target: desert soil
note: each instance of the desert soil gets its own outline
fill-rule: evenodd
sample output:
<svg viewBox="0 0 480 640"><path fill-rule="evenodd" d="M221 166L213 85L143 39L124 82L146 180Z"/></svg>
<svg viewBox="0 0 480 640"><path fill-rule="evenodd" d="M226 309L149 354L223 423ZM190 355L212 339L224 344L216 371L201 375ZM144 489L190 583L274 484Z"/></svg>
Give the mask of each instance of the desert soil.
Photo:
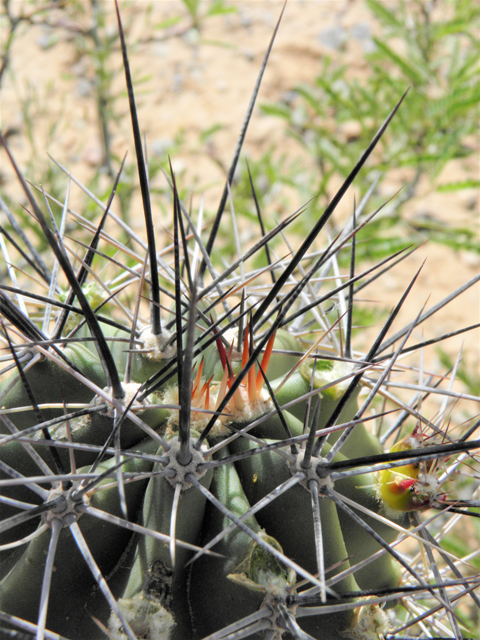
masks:
<svg viewBox="0 0 480 640"><path fill-rule="evenodd" d="M273 0L252 0L230 3L238 9L236 13L204 19L200 33L187 28L189 23L182 1L155 0L148 4L152 10L147 14L147 2L139 0L121 5L131 47L131 64L138 88L139 117L152 157L165 152L180 133L184 141L183 151L172 158L184 189L194 188L193 209L197 211L202 191L209 202L213 202L223 186L224 168L228 166L258 70L283 3ZM90 57L83 55L73 20L62 12L53 10L37 21L49 21L54 26L26 25L20 28L12 49L10 65L2 84L2 130L9 129L11 146L21 165L34 170L37 181L47 170L49 152L81 180L88 181L102 164L102 146L98 131L93 88L95 74ZM343 38L342 53L352 75L361 78L366 68L362 51L377 28L363 0L289 0L260 92L259 102L276 101L299 82L314 82L324 55L341 55L335 47L335 36ZM479 257L430 243L390 276L378 296L381 302L393 305L420 264L427 261L402 316L403 321L413 319L420 305L434 304L480 271ZM421 184L418 195L409 203L404 215L414 218L425 213L455 225L478 223L479 197L475 191L446 194L433 193L428 184ZM255 113L245 144L245 155L256 159L272 144L293 157L301 151L285 136L280 120ZM462 295L460 299L424 326L425 335L432 336L480 321L480 295L478 285ZM107 67L116 73L112 91L117 95L113 107L117 115L112 131L112 150L121 157L127 149L131 160L133 154L119 50L115 43ZM448 340L444 348L455 355L465 339L469 365L479 372L480 332ZM449 181L478 175L478 157L467 163L451 162L441 178ZM2 153L1 178L5 192L23 202L7 161ZM185 16L166 33L153 28L156 23L176 15ZM28 125L20 104L30 104L31 124L36 142L34 153L28 137ZM399 173L382 186L386 197L401 186L402 177ZM200 139L201 132L218 123L222 127L205 146ZM88 2L83 1L77 14L80 26L89 26ZM30 11L40 3L13 0L13 11ZM106 33L112 35L116 28L113 8L107 12ZM353 191L344 200L338 215L347 215L352 209ZM140 230L142 223L141 208L136 202L133 218ZM79 190L73 189L72 206L84 202ZM109 180L105 175L97 188L107 191ZM158 210L158 225L169 224ZM274 206L265 216L279 215ZM353 36L362 32L368 35L363 40Z"/></svg>

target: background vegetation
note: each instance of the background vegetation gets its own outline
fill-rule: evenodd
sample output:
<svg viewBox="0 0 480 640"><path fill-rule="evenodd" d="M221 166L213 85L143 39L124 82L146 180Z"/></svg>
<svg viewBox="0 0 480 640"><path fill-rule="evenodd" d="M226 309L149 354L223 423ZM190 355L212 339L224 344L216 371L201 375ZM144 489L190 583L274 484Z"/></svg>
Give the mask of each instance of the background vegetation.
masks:
<svg viewBox="0 0 480 640"><path fill-rule="evenodd" d="M468 0L400 0L393 2L358 0L354 2L314 3L289 2L245 148L266 228L314 196L293 230L302 238L401 93L410 88L407 98L373 159L360 175L353 194L333 222L329 231L335 235L351 212L354 196L358 204L371 188L370 209L390 201L358 237L357 262L374 261L404 246L429 241L430 272L425 271L425 296L455 278L450 289L472 276L480 266L479 215L479 46L480 9ZM4 0L2 16L2 128L31 181L63 202L69 171L101 200L105 200L125 150L130 150L116 198L119 216L134 227L139 195L113 7L108 0L49 2ZM142 124L148 145L150 179L159 228L169 223L170 192L162 173L172 158L182 196L196 207L205 193L205 220L212 216L251 87L280 3L239 3L222 1L188 0L164 3L126 2L122 3ZM0 173L2 229L12 232L12 209L40 252L47 250L43 238L27 213L17 206L25 202L6 162ZM234 206L239 218L258 225L245 160L237 171ZM89 218L98 215L98 205L80 189L72 189L71 204ZM367 325L389 308L393 300L385 299L362 310L356 324ZM319 8L318 20L307 34L302 12L314 6ZM480 300L472 294L467 304L473 321L478 318ZM222 236L225 256L236 250L228 228ZM469 371L474 371L480 360L478 353L467 353ZM460 349L460 341L451 343L450 358ZM292 39L282 41L282 30L299 45L292 51ZM244 224L242 243L248 242L249 228ZM65 167L64 171L46 156L47 152ZM441 261L444 268L441 278L434 262ZM459 324L445 315L445 324Z"/></svg>
<svg viewBox="0 0 480 640"><path fill-rule="evenodd" d="M358 202L373 187L372 209L401 189L358 240L375 238L374 242L358 242L358 262L375 261L408 244L430 240L461 265L479 270L480 250L478 231L478 162L479 46L480 9L468 0L418 0L387 2L364 0L366 21L347 27L339 23L325 31L317 27L319 55L313 74L304 67L277 91L267 84L266 97L260 98L260 128L247 147L249 166L267 227L315 194L305 215L299 218L294 231L302 238L314 220L400 95L410 86L407 99L369 166L360 176L355 193ZM21 158L25 175L63 203L67 178L59 166L45 157L47 149L100 200L104 200L126 148L131 146L129 126L113 7L107 0L57 2L4 0L2 18L2 59L0 77L3 95L2 129ZM182 114L188 112L191 87L203 84L196 59L221 65L223 55L233 48L239 57L256 57L231 38L232 27L242 28L252 41L256 36L244 3L188 0L169 3L159 14L158 3L123 2L122 9L134 66L134 79L146 133L150 159L150 180L160 226L163 214L171 209L171 196L161 171L172 157L184 200L219 189L230 156L224 156L226 134L232 135L221 105L222 86L202 87L210 107L217 107L218 119L207 120L199 109L197 128L182 123ZM3 234L14 232L12 210L40 255L48 249L28 214L18 206L24 201L7 166L1 166ZM119 215L134 228L139 189L131 153L118 190ZM160 81L148 62L161 59L169 93L160 99L179 107L174 118L155 127L156 112L151 105L151 87ZM237 171L234 208L245 219L257 223L246 163ZM458 372L471 395L479 395L478 350ZM80 190L72 195L73 206L92 218L98 214L95 203ZM167 45L177 43L188 63L171 65ZM230 232L222 235L225 256L235 249ZM478 321L478 307L456 308L461 315L475 315L468 324ZM388 300L369 307L370 315L382 314ZM363 55L352 66L352 42ZM344 221L341 214L329 230L333 236ZM438 352L444 365L452 366L451 354ZM370 319L365 312L355 323L366 324ZM211 216L210 199L207 194L205 217ZM287 7L284 29L292 30ZM446 538L446 545L469 543ZM54 80L45 70L55 67ZM244 110L246 97L242 94L240 111ZM265 12L267 3L254 3Z"/></svg>

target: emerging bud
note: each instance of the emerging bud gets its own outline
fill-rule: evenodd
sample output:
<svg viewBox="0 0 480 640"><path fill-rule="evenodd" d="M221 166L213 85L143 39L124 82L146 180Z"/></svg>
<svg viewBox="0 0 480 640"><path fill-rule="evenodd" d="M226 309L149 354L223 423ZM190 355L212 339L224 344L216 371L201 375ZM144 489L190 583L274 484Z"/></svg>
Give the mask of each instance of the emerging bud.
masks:
<svg viewBox="0 0 480 640"><path fill-rule="evenodd" d="M376 475L378 496L389 509L400 512L414 511L431 507L437 502L443 501L444 497L440 490L440 483L437 477L431 471L429 463L425 464L426 470L422 471L420 462L415 462L379 471ZM415 431L398 442L391 448L389 452L406 451L422 447L422 436Z"/></svg>

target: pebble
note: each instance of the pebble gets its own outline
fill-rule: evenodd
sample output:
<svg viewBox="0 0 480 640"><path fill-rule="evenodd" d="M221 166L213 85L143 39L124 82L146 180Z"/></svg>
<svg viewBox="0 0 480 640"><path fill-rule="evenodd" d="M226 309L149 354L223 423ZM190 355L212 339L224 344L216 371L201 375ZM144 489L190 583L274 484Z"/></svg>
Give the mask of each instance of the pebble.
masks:
<svg viewBox="0 0 480 640"><path fill-rule="evenodd" d="M325 46L332 49L339 50L345 42L347 38L346 32L341 25L336 25L323 30L318 34L318 40Z"/></svg>

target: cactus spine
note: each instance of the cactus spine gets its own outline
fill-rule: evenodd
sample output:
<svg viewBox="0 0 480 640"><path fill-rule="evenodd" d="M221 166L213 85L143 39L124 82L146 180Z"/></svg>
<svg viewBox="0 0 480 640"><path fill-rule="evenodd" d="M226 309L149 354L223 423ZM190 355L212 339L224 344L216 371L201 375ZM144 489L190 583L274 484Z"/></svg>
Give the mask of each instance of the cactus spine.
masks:
<svg viewBox="0 0 480 640"><path fill-rule="evenodd" d="M60 296L54 280L39 324L0 289L3 341L13 371L0 382L0 470L1 524L0 618L6 628L41 638L62 637L166 640L248 638L271 640L292 638L382 640L396 624L383 607L404 606L411 625L422 622L434 636L446 628L457 637L463 632L451 611L459 596L478 607L478 577L456 566L419 518L422 511L477 515L473 479L468 500L450 495L443 485L455 470L470 471L476 463L475 420L450 431L440 419L422 415L418 404L408 405L390 392L388 384L414 330L428 312L421 313L393 340L386 337L415 281L415 275L366 354L352 353L352 315L342 327L330 326L318 340L323 308L340 299L348 306L354 306L355 269L339 288L323 296L314 281L336 265L346 242L354 249L356 225L320 253L312 251L336 206L365 163L401 104L401 99L314 226L290 258L282 262L266 293L257 296L248 284L262 281L264 274L236 274L296 217L287 218L219 275L210 264L239 152L235 153L222 200L205 243L179 198L175 175L170 175L173 206L173 259L168 265L157 257L146 166L121 21L117 13L148 240L145 259L125 269L139 300L148 286L149 321L119 322L116 295L103 306L87 283L108 216L108 207L76 272L60 235L50 224L1 138L53 255L70 286L68 297ZM423 567L397 550L397 539L409 538L428 559ZM402 412L388 431L382 419L391 407ZM189 254L194 246L203 254L197 271L193 273ZM448 578L440 573L432 549L451 568ZM427 604L408 599L410 591L420 594ZM344 332L341 349L331 334ZM390 403L384 411L376 402L381 396ZM433 615L438 606L445 614L439 623ZM240 138L240 147L251 115L250 108ZM59 312L51 319L50 306Z"/></svg>

